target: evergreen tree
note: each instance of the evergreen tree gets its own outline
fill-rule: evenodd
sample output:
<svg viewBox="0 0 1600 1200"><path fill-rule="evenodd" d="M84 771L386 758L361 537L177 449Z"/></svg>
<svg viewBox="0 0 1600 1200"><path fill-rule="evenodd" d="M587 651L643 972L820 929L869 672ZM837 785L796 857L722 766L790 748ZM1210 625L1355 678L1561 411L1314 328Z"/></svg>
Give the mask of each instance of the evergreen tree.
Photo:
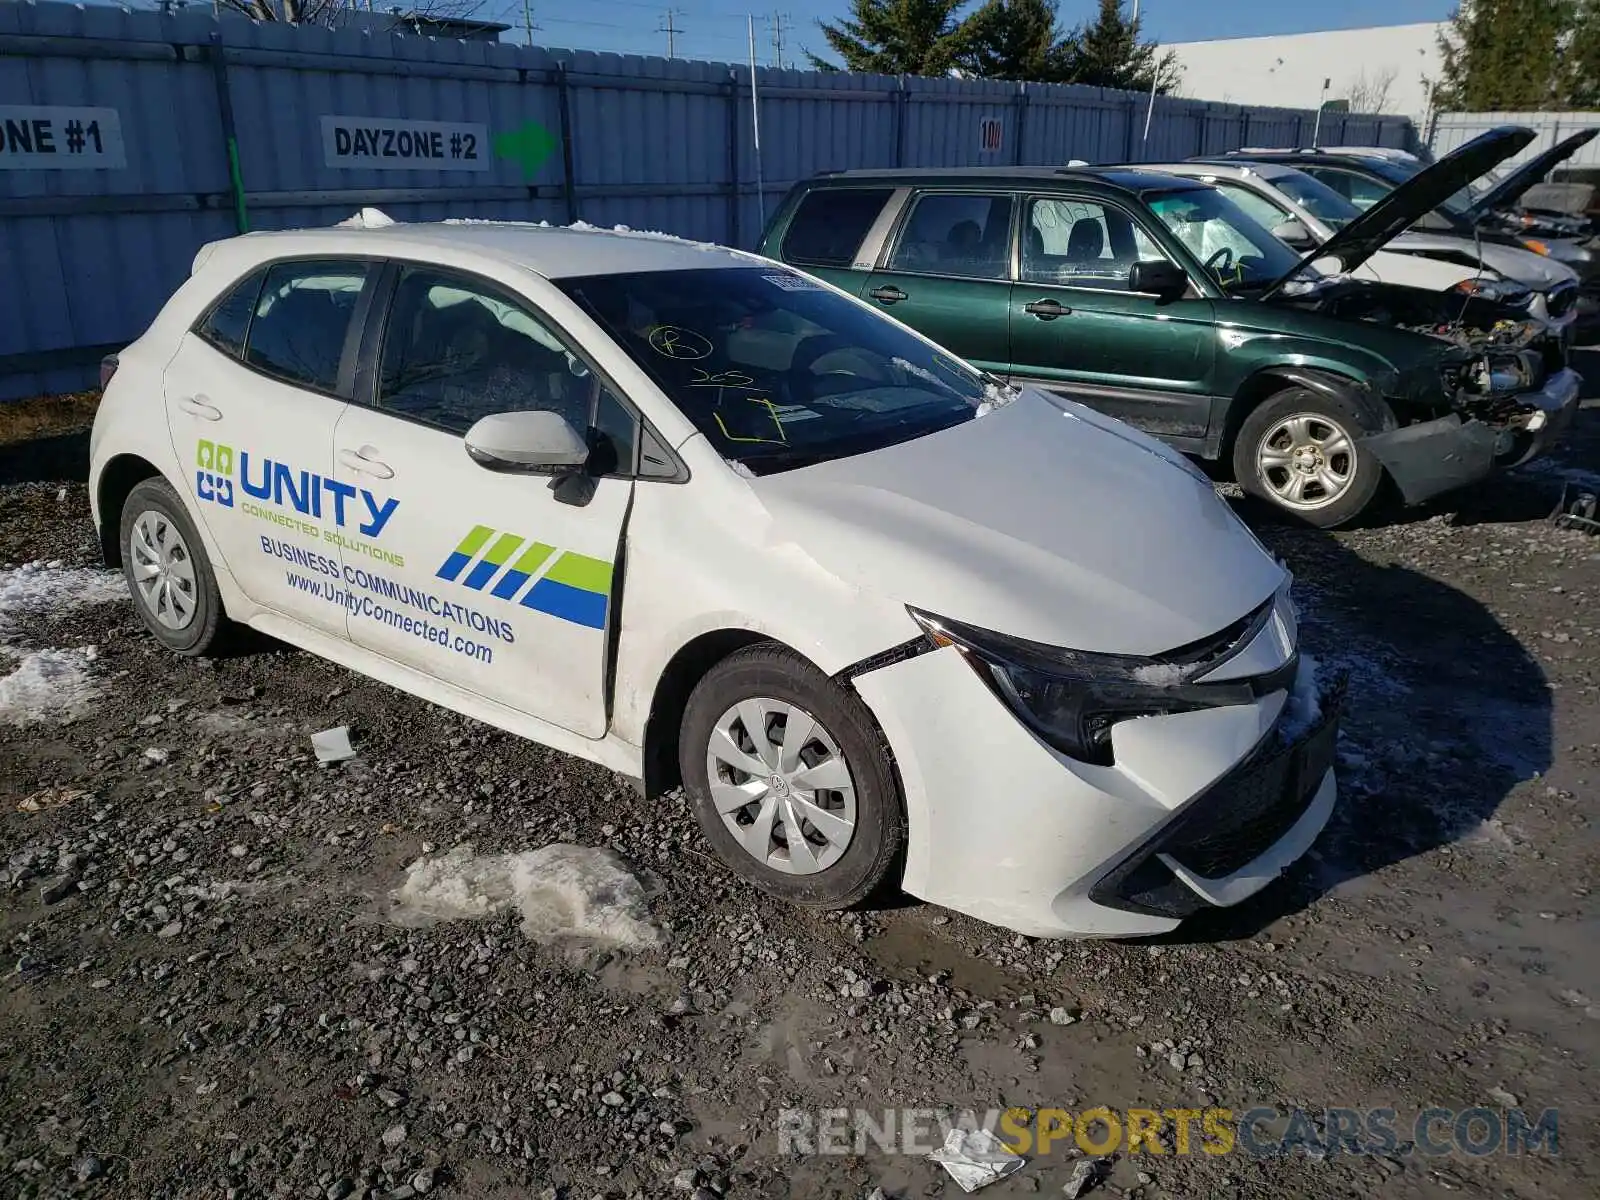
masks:
<svg viewBox="0 0 1600 1200"><path fill-rule="evenodd" d="M1510 111L1543 109L1561 98L1564 87L1561 47L1564 33L1572 27L1573 0L1471 0L1455 10L1439 40L1443 60L1442 77L1435 95L1438 107L1463 111Z"/></svg>
<svg viewBox="0 0 1600 1200"><path fill-rule="evenodd" d="M1565 105L1573 109L1590 110L1600 108L1600 0L1583 0L1575 10L1570 44L1566 54L1566 75L1563 88Z"/></svg>
<svg viewBox="0 0 1600 1200"><path fill-rule="evenodd" d="M978 77L1033 82L1058 82L1067 80L1073 49L1059 28L1056 0L989 0L966 20L966 46L961 66Z"/></svg>
<svg viewBox="0 0 1600 1200"><path fill-rule="evenodd" d="M1157 91L1164 94L1177 86L1181 70L1172 51L1161 52L1156 43L1141 42L1139 22L1129 19L1123 12L1123 0L1100 0L1096 20L1074 32L1067 81L1115 89L1149 90L1154 79Z"/></svg>
<svg viewBox="0 0 1600 1200"><path fill-rule="evenodd" d="M843 60L843 69L851 72L945 76L958 64L965 47L968 28L956 16L967 0L851 0L851 18L835 24L819 23L830 48ZM813 67L826 70L839 67L808 53Z"/></svg>

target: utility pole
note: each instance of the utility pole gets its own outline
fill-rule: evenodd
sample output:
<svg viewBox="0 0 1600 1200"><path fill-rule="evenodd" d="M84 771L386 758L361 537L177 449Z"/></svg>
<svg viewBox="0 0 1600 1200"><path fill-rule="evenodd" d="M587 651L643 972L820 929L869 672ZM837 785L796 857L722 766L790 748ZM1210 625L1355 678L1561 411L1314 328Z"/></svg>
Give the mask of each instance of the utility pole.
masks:
<svg viewBox="0 0 1600 1200"><path fill-rule="evenodd" d="M533 32L536 27L532 17L531 0L523 0L523 9L526 43L529 47L533 45Z"/></svg>
<svg viewBox="0 0 1600 1200"><path fill-rule="evenodd" d="M774 56L774 64L777 69L784 69L783 42L783 25L784 15L780 12L775 12L772 17L772 40Z"/></svg>
<svg viewBox="0 0 1600 1200"><path fill-rule="evenodd" d="M675 38L680 31L675 26L674 19L675 15L674 10L669 8L665 14L665 22L663 26L658 27L658 32L664 32L667 36L667 57L671 59L675 58Z"/></svg>

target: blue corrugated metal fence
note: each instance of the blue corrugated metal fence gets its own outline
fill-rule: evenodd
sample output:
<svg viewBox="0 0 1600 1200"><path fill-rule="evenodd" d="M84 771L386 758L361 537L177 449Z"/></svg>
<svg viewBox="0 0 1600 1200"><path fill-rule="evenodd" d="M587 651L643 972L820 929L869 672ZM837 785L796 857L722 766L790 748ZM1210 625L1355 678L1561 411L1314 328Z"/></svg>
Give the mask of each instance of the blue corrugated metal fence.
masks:
<svg viewBox="0 0 1600 1200"><path fill-rule="evenodd" d="M624 224L749 247L759 235L761 218L793 182L826 169L1161 159L1256 145L1307 141L1315 114L1159 98L1145 141L1146 96L1087 87L759 70L762 194L758 197L748 69L722 64L269 25L187 11L164 13L49 3L0 4L0 398L82 387L101 353L137 337L187 270L201 244L237 232L241 207L252 229L326 225L372 204L403 220L469 217ZM349 165L324 148L324 116L455 123L487 134L479 170ZM95 169L51 169L88 161L18 156L29 147L28 113L44 107L115 110L124 161ZM1341 142L1406 146L1414 134L1404 118L1328 115L1323 122ZM57 125L38 137L59 155L69 114L56 113Z"/></svg>

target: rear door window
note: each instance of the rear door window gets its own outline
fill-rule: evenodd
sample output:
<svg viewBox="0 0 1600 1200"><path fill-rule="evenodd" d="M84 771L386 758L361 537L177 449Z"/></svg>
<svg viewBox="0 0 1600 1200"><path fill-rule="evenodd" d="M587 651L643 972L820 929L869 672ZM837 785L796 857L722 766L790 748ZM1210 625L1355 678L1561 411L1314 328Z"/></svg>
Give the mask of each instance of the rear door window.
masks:
<svg viewBox="0 0 1600 1200"><path fill-rule="evenodd" d="M371 267L367 263L344 260L303 260L275 264L268 272L250 320L244 359L247 364L286 383L330 394L338 393L340 368L353 314Z"/></svg>
<svg viewBox="0 0 1600 1200"><path fill-rule="evenodd" d="M1001 280L1009 278L1011 212L1014 204L1012 196L971 193L933 193L917 196L886 268L890 271Z"/></svg>
<svg viewBox="0 0 1600 1200"><path fill-rule="evenodd" d="M803 197L785 233L781 253L785 261L808 265L849 267L869 229L882 211L893 190L889 188L825 188L812 191Z"/></svg>

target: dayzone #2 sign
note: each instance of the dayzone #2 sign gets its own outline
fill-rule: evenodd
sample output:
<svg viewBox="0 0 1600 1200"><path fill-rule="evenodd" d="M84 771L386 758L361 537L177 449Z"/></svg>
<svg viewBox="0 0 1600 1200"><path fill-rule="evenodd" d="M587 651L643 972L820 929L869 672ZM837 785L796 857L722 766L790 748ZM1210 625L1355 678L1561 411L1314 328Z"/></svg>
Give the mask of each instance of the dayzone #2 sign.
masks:
<svg viewBox="0 0 1600 1200"><path fill-rule="evenodd" d="M0 105L0 170L121 169L127 165L118 110L100 107L20 106Z"/></svg>
<svg viewBox="0 0 1600 1200"><path fill-rule="evenodd" d="M326 166L347 169L463 171L489 171L492 166L487 126L482 124L417 120L398 120L350 116L324 116L320 118Z"/></svg>

